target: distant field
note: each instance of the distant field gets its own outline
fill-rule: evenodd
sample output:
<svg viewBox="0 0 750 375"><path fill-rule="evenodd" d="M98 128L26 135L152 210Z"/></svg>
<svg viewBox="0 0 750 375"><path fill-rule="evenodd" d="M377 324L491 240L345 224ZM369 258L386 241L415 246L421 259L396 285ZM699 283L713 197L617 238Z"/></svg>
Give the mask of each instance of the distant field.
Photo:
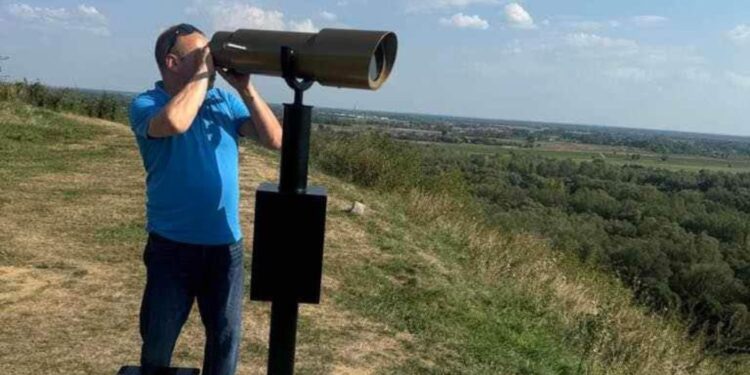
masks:
<svg viewBox="0 0 750 375"><path fill-rule="evenodd" d="M695 155L667 155L666 160L662 160L663 156L652 152L631 147L600 145L559 141L546 141L536 142L534 149L522 147L525 141L517 139L502 139L509 144L518 144L518 148L512 145L496 145L461 143L449 143L422 141L410 141L420 144L442 147L459 152L484 154L505 153L532 153L558 159L570 159L577 162L598 159L603 159L608 162L620 165L635 164L647 167L662 168L672 170L683 170L698 171L704 169L708 170L740 173L745 172L750 172L750 158L721 159ZM360 125L354 126L341 126L325 124L325 126L340 132L381 131L385 129L377 126ZM403 128L393 130L410 132L417 134L440 133L435 131ZM632 155L638 155L637 159L633 159Z"/></svg>
<svg viewBox="0 0 750 375"><path fill-rule="evenodd" d="M506 153L531 153L558 159L570 159L574 161L588 161L600 158L608 162L618 164L635 164L650 167L663 168L673 170L687 170L698 171L702 169L731 172L750 172L750 159L721 159L697 156L675 155L667 155L667 159L663 161L661 155L646 152L633 149L619 148L608 146L568 144L570 148L566 150L563 142L547 143L541 143L533 149L528 148L474 144L428 143L423 144L442 147L459 152L483 154ZM631 158L632 154L637 154L641 157L637 159Z"/></svg>

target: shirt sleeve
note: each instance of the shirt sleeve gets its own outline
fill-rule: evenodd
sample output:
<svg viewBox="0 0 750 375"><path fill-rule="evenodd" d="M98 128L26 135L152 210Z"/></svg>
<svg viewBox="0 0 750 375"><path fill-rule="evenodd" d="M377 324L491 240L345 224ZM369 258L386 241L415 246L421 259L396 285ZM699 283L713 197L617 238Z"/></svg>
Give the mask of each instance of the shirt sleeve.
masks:
<svg viewBox="0 0 750 375"><path fill-rule="evenodd" d="M148 129L151 119L158 114L162 107L153 98L147 95L140 95L134 99L130 105L129 114L131 128L136 136L146 139L158 139L148 135Z"/></svg>
<svg viewBox="0 0 750 375"><path fill-rule="evenodd" d="M236 95L232 93L225 91L224 93L227 101L234 126L236 131L238 135L243 136L239 132L240 127L251 117L251 113L243 101Z"/></svg>

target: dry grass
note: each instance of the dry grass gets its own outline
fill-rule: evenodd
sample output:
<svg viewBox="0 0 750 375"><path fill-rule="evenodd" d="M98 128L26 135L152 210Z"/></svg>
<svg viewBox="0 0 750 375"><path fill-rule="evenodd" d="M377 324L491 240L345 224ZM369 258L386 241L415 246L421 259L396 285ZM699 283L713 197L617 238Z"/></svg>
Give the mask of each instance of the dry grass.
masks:
<svg viewBox="0 0 750 375"><path fill-rule="evenodd" d="M0 222L0 344L0 373L17 375L34 374L115 374L120 365L137 363L139 358L138 313L145 280L145 270L141 259L145 236L142 232L144 172L131 132L124 125L72 115L65 116L97 128L104 133L95 140L52 146L65 152L75 153L95 149L111 149L111 157L91 159L68 172L39 174L23 180L4 194ZM403 356L400 340L394 339L398 332L340 308L332 300L325 300L321 306L301 306L298 357L298 373L338 373L361 374L373 373ZM269 305L245 300L243 342L238 374L265 374L265 346L268 336ZM276 179L276 161L253 148L243 147L241 153L241 214L249 268L254 189L258 182ZM332 267L360 256L351 245L367 249L363 229L340 217L330 221L326 264ZM198 312L194 309L177 344L173 360L175 364L200 367L204 338ZM324 279L325 294L336 289L337 281L330 273ZM332 197L332 207L345 204Z"/></svg>

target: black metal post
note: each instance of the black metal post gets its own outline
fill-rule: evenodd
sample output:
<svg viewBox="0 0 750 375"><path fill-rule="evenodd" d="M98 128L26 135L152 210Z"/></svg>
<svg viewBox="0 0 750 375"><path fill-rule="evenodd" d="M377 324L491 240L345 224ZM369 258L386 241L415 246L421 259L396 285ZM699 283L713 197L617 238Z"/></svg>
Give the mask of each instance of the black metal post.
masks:
<svg viewBox="0 0 750 375"><path fill-rule="evenodd" d="M284 104L283 132L279 188L279 192L292 194L297 193L303 194L307 188L309 145L311 122L311 115L312 107L301 104L301 93L294 104Z"/></svg>
<svg viewBox="0 0 750 375"><path fill-rule="evenodd" d="M290 375L294 373L295 350L296 344L296 334L298 315L298 304L294 301L273 301L271 307L271 320L268 363L268 375Z"/></svg>
<svg viewBox="0 0 750 375"><path fill-rule="evenodd" d="M294 50L287 47L282 47L281 54L281 61L285 80L295 93L293 104L284 104L283 131L280 172L279 192L283 194L305 194L307 187L309 145L312 107L303 105L303 92L314 83L310 80L297 81L295 77L295 63ZM272 375L293 375L294 367L298 313L298 304L296 300L274 299L271 303L271 318L267 374Z"/></svg>

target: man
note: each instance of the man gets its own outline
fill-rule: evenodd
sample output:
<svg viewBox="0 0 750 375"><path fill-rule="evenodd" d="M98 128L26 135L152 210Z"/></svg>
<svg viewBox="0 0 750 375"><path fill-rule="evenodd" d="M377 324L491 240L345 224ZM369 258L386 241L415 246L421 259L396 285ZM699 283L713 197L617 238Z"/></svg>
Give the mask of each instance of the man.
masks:
<svg viewBox="0 0 750 375"><path fill-rule="evenodd" d="M156 39L155 56L162 78L153 89L136 96L130 107L130 121L146 169L147 221L148 240L143 255L147 276L140 314L140 330L142 338L141 366L147 375L170 365L173 348L195 298L206 333L203 375L229 375L235 373L241 335L241 319L243 295L243 245L239 221L238 136L249 137L272 149L280 149L282 130L277 119L251 83L248 76L217 70L239 94L242 100L227 91L213 88L215 72L206 36L194 26L181 24L167 29Z"/></svg>

